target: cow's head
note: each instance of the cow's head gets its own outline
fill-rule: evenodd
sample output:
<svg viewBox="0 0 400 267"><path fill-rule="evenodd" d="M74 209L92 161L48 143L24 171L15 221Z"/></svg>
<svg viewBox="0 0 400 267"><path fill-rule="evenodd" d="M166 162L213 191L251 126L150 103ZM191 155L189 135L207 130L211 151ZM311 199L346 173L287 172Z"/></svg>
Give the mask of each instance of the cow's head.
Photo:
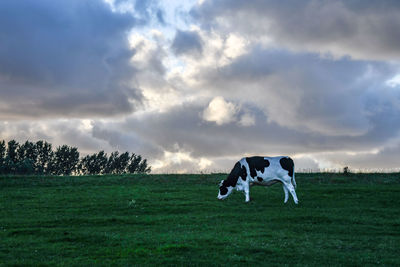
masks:
<svg viewBox="0 0 400 267"><path fill-rule="evenodd" d="M224 180L221 180L219 190L218 197L216 197L220 200L222 200L229 196L232 192L233 191L233 187L231 186L226 186L228 185L224 184Z"/></svg>

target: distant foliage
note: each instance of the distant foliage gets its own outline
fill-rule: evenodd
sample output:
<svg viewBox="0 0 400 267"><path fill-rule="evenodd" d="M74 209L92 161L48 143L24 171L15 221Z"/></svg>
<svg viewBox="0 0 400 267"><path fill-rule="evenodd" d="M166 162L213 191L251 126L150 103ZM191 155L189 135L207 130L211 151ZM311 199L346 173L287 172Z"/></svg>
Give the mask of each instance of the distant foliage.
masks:
<svg viewBox="0 0 400 267"><path fill-rule="evenodd" d="M103 150L98 153L88 155L82 158L79 163L78 168L80 174L117 174L140 173L148 173L152 170L147 164L147 160L142 158L141 156L133 153L131 154L127 152L121 154L120 155L118 151L112 152L109 157Z"/></svg>
<svg viewBox="0 0 400 267"><path fill-rule="evenodd" d="M77 171L77 167L79 163L79 153L76 147L70 147L66 145L62 146L57 148L54 154L51 164L52 173L56 175L71 175L71 174L76 172Z"/></svg>
<svg viewBox="0 0 400 267"><path fill-rule="evenodd" d="M4 140L0 142L0 174L19 174L28 175L32 174L39 175L83 175L106 174L150 173L151 169L147 164L147 160L136 154L127 152L121 154L117 151L113 152L109 156L103 151L81 158L77 148L65 145L58 147L54 151L51 144L45 141L39 141L35 143L27 141L21 145L13 139L7 143Z"/></svg>

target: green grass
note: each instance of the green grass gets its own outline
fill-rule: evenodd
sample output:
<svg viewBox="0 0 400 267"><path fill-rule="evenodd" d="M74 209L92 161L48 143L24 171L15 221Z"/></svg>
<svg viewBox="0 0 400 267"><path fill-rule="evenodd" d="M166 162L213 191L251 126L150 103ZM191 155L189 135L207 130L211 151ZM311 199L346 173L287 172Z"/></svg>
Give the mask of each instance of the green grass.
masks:
<svg viewBox="0 0 400 267"><path fill-rule="evenodd" d="M349 265L353 266L400 265L400 174L353 174L346 176L339 174L296 174L297 192L300 204L296 206L290 197L288 204L283 204L283 189L278 184L268 188L252 187L250 193L253 202L245 203L242 192L235 192L225 201L217 201L217 184L225 175L149 175L119 176L65 177L0 177L0 265L76 265L80 266L97 265L200 265L204 266L225 265L269 266L282 265L299 265L318 266Z"/></svg>

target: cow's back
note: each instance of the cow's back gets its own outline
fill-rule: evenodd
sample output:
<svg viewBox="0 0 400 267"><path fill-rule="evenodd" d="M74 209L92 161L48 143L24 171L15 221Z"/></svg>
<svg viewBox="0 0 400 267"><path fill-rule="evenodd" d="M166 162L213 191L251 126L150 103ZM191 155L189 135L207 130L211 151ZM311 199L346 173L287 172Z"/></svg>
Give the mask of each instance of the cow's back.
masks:
<svg viewBox="0 0 400 267"><path fill-rule="evenodd" d="M261 178L267 181L276 178L281 178L287 175L293 178L294 166L293 160L289 157L285 156L270 157L266 156L255 156L251 157L247 157L240 160L240 163L246 167L247 173L255 182L259 182L262 180L256 178Z"/></svg>

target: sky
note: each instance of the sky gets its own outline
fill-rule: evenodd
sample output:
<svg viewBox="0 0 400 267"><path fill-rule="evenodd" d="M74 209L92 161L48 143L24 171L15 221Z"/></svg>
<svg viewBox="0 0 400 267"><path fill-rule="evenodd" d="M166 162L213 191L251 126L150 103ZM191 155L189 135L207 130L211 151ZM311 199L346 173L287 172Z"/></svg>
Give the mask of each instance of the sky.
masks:
<svg viewBox="0 0 400 267"><path fill-rule="evenodd" d="M45 140L56 146L65 144L79 148L82 156L103 150L109 153L116 150L133 152L147 158L153 173L172 173L227 172L241 157L255 155L271 156L288 155L294 159L297 170L337 170L347 166L352 170L398 170L400 154L400 2L392 0L373 1L351 0L342 1L314 0L251 0L247 1L233 0L164 1L146 0L1 0L0 5L0 140L34 141Z"/></svg>

